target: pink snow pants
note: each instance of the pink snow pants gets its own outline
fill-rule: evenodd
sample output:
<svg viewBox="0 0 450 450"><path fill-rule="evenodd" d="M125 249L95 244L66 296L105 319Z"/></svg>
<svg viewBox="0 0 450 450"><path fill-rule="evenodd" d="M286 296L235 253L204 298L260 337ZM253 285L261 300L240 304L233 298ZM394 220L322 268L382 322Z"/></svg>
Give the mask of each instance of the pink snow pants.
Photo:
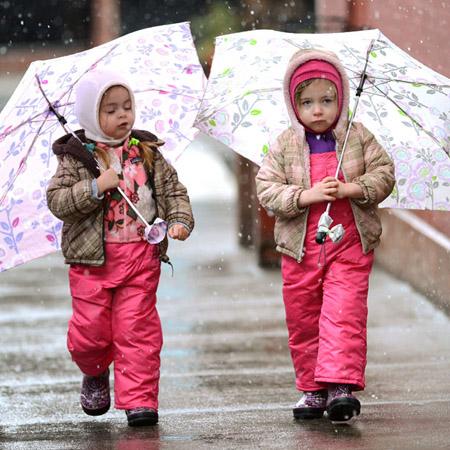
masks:
<svg viewBox="0 0 450 450"><path fill-rule="evenodd" d="M325 254L320 255L321 246L315 242L318 221L326 206L325 203L311 205L308 218L307 231L304 248L306 254L300 263L288 256L283 255L282 260L283 295L289 339L289 346L296 376L296 386L299 391L311 391L323 389L330 383L351 384L354 390L362 390L365 386L365 374L367 339L367 302L369 275L373 264L373 252L364 255L349 201L344 199L333 202L330 212L334 225L342 223L345 229L345 235L342 241L336 244L327 239L325 243ZM318 154L311 154L311 180L312 184L328 176L334 177L337 165L335 152ZM319 255L321 263L319 267Z"/></svg>
<svg viewBox="0 0 450 450"><path fill-rule="evenodd" d="M160 353L162 345L162 334L160 321L156 306L156 295L160 274L160 264L157 247L144 242L120 243L105 243L106 261L105 266L97 267L78 265L71 266L69 273L73 313L69 323L67 344L73 360L85 375L97 376L102 373L114 362L114 378L115 408L120 409L130 409L143 406L157 409L160 371Z"/></svg>

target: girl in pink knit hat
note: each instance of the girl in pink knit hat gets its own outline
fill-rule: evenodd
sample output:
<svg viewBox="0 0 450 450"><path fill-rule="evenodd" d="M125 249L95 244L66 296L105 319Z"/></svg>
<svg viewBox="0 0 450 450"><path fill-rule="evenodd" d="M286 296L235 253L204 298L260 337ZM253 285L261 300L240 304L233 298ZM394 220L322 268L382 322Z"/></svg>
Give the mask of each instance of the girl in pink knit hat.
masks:
<svg viewBox="0 0 450 450"><path fill-rule="evenodd" d="M393 163L371 133L362 124L353 122L339 175L335 176L348 124L349 83L345 70L335 55L329 52L311 49L300 51L293 56L287 69L284 80L285 101L292 125L280 135L264 160L256 178L258 198L262 205L276 216L275 237L277 248L282 254L283 295L289 339L289 346L296 376L296 388L303 393L293 410L295 419L321 418L326 410L328 418L334 422L346 422L360 413L360 403L353 393L365 388L367 308L368 283L373 261L373 249L378 245L382 227L377 212L377 205L389 195L395 183ZM343 226L345 234L338 243L328 239L321 245L316 242L318 222L328 202L332 202L330 214L335 222Z"/></svg>

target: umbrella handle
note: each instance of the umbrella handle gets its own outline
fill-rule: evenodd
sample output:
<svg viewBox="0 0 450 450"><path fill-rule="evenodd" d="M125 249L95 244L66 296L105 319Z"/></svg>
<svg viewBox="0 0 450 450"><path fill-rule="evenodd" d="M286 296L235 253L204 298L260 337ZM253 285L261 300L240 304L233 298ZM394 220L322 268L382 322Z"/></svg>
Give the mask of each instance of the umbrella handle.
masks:
<svg viewBox="0 0 450 450"><path fill-rule="evenodd" d="M327 232L318 231L316 234L316 238L315 239L316 243L320 245L324 244L325 241L327 236Z"/></svg>
<svg viewBox="0 0 450 450"><path fill-rule="evenodd" d="M329 228L333 220L329 215L328 213L329 209L329 206L326 211L322 214L319 220L317 234L316 232L316 237L315 239L316 243L321 245L324 244L326 238L329 230Z"/></svg>

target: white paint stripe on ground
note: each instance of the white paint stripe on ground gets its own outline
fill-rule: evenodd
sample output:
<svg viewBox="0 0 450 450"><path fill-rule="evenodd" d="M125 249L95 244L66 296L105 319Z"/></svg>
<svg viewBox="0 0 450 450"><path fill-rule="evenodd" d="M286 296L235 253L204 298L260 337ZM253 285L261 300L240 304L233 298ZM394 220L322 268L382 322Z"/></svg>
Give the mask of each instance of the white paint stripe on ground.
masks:
<svg viewBox="0 0 450 450"><path fill-rule="evenodd" d="M231 369L219 370L211 370L171 373L161 372L161 379L167 378L171 379L182 378L193 378L210 377L233 376L269 375L286 374L293 374L294 369L289 365L284 367L268 368L254 368L230 370ZM81 380L81 375L73 377L57 378L52 377L36 379L36 377L19 380L9 380L8 383L0 381L0 389L8 387L23 388L35 388L41 386L50 386L73 384L80 384ZM394 368L405 369L441 366L445 368L450 365L449 361L430 361L426 362L386 363L372 364L368 364L367 369L369 370Z"/></svg>
<svg viewBox="0 0 450 450"><path fill-rule="evenodd" d="M199 408L159 409L160 416L183 415L222 414L227 413L241 413L259 411L279 411L286 410L288 413L293 407L293 403L262 403L264 404L235 405ZM12 422L2 421L2 432L12 433L16 430L18 431L23 426L29 427L35 425L57 423L58 425L71 423L75 424L88 423L92 423L92 418L85 417L81 412L78 414L69 414L65 415L65 420L50 418L52 417L31 418L23 418L17 417ZM363 407L367 407L393 405L399 405L407 407L450 403L450 397L434 399L401 400L360 402ZM110 422L118 420L123 423L122 412L116 410L101 418L96 419L97 422Z"/></svg>
<svg viewBox="0 0 450 450"><path fill-rule="evenodd" d="M271 410L288 410L294 407L292 403L274 403L270 404L257 404L242 406L229 406L201 408L187 408L160 410L161 415L183 414L185 415L198 414L240 412L245 412ZM366 407L373 406L398 405L417 406L428 404L443 403L450 403L450 397L446 397L447 398L431 399L402 400L380 401L361 402L361 405Z"/></svg>

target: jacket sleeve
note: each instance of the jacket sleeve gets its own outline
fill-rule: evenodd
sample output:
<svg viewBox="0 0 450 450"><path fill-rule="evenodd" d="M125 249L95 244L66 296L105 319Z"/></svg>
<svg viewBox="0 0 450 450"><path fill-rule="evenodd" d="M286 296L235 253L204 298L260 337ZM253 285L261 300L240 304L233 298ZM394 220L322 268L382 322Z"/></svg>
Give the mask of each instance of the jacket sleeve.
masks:
<svg viewBox="0 0 450 450"><path fill-rule="evenodd" d="M161 156L162 162L162 169L164 173L163 178L164 185L163 190L165 194L166 210L166 219L169 225L177 222L183 224L192 232L194 225L194 220L189 197L185 186L179 181L177 173L174 167L170 164Z"/></svg>
<svg viewBox="0 0 450 450"><path fill-rule="evenodd" d="M266 156L256 176L256 187L258 200L265 209L279 217L292 218L304 213L308 208L300 208L298 205L299 198L305 187L297 185L289 184L286 175L284 162L282 138L279 137Z"/></svg>
<svg viewBox="0 0 450 450"><path fill-rule="evenodd" d="M365 173L351 181L359 185L363 192L365 198L359 199L352 199L352 201L362 206L372 206L380 203L389 196L395 184L395 178L394 163L383 148L377 141L373 134L361 124L356 125L361 128L360 133L364 156Z"/></svg>
<svg viewBox="0 0 450 450"><path fill-rule="evenodd" d="M82 165L83 164L68 154L58 158L58 166L55 174L51 179L47 188L47 203L50 210L57 218L67 223L74 223L91 213L102 205L102 200L93 198L92 185L92 179L88 178L83 179L80 175L80 169L85 170Z"/></svg>

